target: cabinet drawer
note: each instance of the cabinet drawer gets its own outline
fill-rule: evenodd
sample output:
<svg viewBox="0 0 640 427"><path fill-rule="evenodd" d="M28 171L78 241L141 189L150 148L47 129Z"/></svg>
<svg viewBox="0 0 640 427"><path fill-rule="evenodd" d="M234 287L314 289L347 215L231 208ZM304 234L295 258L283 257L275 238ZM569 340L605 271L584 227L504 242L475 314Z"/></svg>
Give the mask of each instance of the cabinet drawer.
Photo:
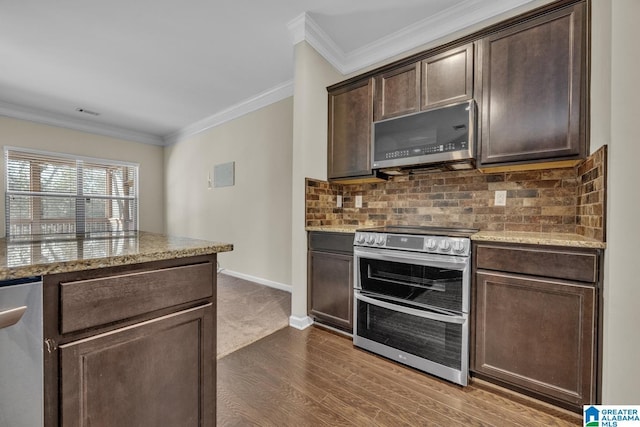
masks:
<svg viewBox="0 0 640 427"><path fill-rule="evenodd" d="M338 253L353 254L353 248L354 234L350 233L324 232L310 232L308 242L308 250Z"/></svg>
<svg viewBox="0 0 640 427"><path fill-rule="evenodd" d="M60 303L61 317L60 332L63 334L122 320L161 309L213 296L213 266L210 262L164 269L69 282L60 283Z"/></svg>
<svg viewBox="0 0 640 427"><path fill-rule="evenodd" d="M478 269L492 270L524 274L593 283L598 281L598 253L581 252L561 249L541 248L504 247L480 244L476 248L476 263Z"/></svg>

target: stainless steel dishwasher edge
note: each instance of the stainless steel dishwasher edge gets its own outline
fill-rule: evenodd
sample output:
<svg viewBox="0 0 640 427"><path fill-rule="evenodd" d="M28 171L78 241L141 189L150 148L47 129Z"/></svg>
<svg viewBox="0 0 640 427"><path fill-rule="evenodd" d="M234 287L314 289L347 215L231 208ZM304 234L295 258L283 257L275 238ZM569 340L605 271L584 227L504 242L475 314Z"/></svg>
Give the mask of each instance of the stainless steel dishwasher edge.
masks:
<svg viewBox="0 0 640 427"><path fill-rule="evenodd" d="M43 386L43 330L42 281L40 277L0 281L0 426L23 427L43 426L44 403Z"/></svg>

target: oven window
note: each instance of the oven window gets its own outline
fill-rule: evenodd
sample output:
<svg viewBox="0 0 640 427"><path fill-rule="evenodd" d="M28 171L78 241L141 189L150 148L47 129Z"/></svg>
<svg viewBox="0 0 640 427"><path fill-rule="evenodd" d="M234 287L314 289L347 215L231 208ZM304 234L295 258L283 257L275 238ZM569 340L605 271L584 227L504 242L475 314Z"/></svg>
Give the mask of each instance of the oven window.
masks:
<svg viewBox="0 0 640 427"><path fill-rule="evenodd" d="M399 350L457 370L461 370L462 336L462 324L444 322L424 318L403 313L374 305L358 300L357 305L357 335Z"/></svg>
<svg viewBox="0 0 640 427"><path fill-rule="evenodd" d="M360 258L359 264L360 272L360 287L365 291L401 299L422 306L429 306L462 313L463 303L463 271L389 261Z"/></svg>

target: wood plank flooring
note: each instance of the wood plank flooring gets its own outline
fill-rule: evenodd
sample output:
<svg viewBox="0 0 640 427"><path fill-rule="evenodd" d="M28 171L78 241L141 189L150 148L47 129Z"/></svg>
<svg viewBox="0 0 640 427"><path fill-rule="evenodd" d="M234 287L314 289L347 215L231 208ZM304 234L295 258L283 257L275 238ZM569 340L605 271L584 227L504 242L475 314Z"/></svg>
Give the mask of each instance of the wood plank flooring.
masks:
<svg viewBox="0 0 640 427"><path fill-rule="evenodd" d="M222 426L481 426L568 426L583 425L580 416L508 393L500 393L474 383L464 388L395 363L354 347L350 339L313 326L302 331L287 327L218 360L217 397L217 425Z"/></svg>

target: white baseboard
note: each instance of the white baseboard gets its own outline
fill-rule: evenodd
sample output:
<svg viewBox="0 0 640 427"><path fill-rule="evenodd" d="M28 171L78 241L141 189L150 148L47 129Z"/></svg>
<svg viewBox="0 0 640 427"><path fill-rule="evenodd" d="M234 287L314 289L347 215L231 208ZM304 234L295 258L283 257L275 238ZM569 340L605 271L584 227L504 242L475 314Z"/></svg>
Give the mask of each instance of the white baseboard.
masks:
<svg viewBox="0 0 640 427"><path fill-rule="evenodd" d="M273 288L292 293L292 286L277 282L242 273L237 272L223 268L218 270L218 274L219 273L238 278L250 281L264 285Z"/></svg>
<svg viewBox="0 0 640 427"><path fill-rule="evenodd" d="M301 317L295 316L293 316L293 315L289 317L289 324L290 326L300 330L303 330L312 325L314 324L313 319L308 316Z"/></svg>

